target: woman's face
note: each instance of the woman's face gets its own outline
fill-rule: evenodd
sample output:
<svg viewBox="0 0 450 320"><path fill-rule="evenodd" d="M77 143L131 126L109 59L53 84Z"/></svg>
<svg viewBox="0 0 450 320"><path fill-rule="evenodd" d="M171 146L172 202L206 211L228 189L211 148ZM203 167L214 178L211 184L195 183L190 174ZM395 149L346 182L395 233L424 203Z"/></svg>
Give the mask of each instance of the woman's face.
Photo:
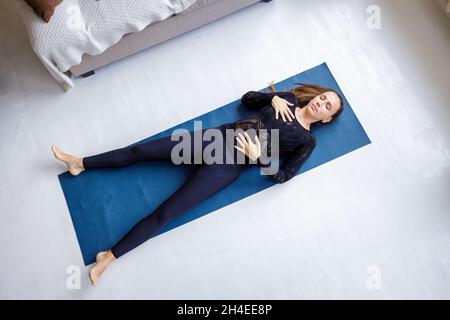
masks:
<svg viewBox="0 0 450 320"><path fill-rule="evenodd" d="M335 113L339 110L340 106L340 100L336 93L332 91L328 91L324 93L317 96L311 100L309 102L306 106L305 105L307 114L317 121L321 121L325 123L330 121Z"/></svg>

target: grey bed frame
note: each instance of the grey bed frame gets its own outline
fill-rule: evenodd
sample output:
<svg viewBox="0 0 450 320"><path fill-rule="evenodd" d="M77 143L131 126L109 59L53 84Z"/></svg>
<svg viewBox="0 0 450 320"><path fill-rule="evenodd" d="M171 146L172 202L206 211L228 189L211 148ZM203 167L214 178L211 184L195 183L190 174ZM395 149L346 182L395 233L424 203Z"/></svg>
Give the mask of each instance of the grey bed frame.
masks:
<svg viewBox="0 0 450 320"><path fill-rule="evenodd" d="M258 2L269 2L273 0L199 0L185 10L164 20L151 24L139 32L127 34L117 43L98 55L83 55L81 63L73 67L69 70L72 75L76 77L80 76L85 77L93 75L97 69L113 62L151 47L182 34L244 8Z"/></svg>

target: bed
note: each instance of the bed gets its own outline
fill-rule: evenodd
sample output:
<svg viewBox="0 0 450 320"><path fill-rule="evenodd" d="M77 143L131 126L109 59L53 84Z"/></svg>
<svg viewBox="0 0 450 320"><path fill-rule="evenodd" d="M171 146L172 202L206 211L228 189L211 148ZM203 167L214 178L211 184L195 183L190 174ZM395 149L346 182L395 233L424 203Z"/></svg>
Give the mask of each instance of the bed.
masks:
<svg viewBox="0 0 450 320"><path fill-rule="evenodd" d="M56 9L50 21L47 23L37 16L24 0L15 0L15 4L19 11L27 30L32 48L49 72L66 91L74 87L73 78L81 76L86 77L94 74L96 69L165 41L258 2L270 2L271 0L119 0L112 1L102 0L64 0Z"/></svg>

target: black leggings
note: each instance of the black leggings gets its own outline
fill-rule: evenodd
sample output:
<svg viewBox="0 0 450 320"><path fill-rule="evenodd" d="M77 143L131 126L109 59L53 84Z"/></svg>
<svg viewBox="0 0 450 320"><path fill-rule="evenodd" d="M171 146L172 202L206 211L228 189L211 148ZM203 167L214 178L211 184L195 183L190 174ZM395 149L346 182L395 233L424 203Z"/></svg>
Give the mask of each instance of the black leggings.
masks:
<svg viewBox="0 0 450 320"><path fill-rule="evenodd" d="M240 176L243 166L234 163L210 164L196 164L198 167L186 182L154 211L135 225L116 245L111 248L114 257L118 258L153 237L158 230L175 218L179 216L202 201L230 184ZM85 169L120 167L130 165L140 161L146 161L171 160L172 147L180 142L171 140L170 135L158 139L84 158L83 163ZM193 160L196 152L202 152L211 141L202 141L202 145L194 150L193 140L191 140L191 160ZM231 128L227 124L216 128ZM194 140L194 134L190 135ZM224 153L228 150L224 147Z"/></svg>

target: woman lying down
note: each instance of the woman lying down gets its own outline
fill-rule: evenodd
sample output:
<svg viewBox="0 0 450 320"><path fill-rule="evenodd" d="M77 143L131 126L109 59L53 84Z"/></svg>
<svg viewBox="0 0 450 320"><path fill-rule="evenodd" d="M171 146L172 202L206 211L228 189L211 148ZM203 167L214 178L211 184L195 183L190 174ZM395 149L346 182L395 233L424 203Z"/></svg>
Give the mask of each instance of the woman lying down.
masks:
<svg viewBox="0 0 450 320"><path fill-rule="evenodd" d="M224 133L225 148L220 158L228 160L201 164L187 181L155 210L139 222L117 243L107 251L97 253L95 264L89 272L91 282L94 287L100 277L110 264L152 237L164 226L190 209L235 181L245 169L253 165L267 167L271 164L261 162L262 151L261 136L254 135L254 142L248 133L250 129L265 130L264 138L274 136L269 133L276 129L278 137L277 146L280 155L287 155L285 163L268 177L279 183L283 183L291 179L315 148L316 140L311 131L311 125L321 126L333 121L343 112L343 100L336 91L319 85L295 83L301 85L285 91L275 92L273 85L269 86L272 92L267 93L255 91L249 91L241 97L242 104L256 111L251 117L231 123L223 124L215 128ZM65 153L55 146L51 146L56 159L64 162L72 175L76 176L86 170L123 167L142 161L160 161L165 160L175 163L171 150L180 142L172 141L170 135L161 138L87 157L79 157ZM194 143L191 142L190 161L203 157L203 153L211 141L202 141L201 147L194 148ZM229 139L225 139L225 130L235 129L237 133L230 143ZM251 164L243 164L238 161L240 152ZM229 161L229 150L236 151ZM190 137L194 138L194 131L190 131Z"/></svg>

